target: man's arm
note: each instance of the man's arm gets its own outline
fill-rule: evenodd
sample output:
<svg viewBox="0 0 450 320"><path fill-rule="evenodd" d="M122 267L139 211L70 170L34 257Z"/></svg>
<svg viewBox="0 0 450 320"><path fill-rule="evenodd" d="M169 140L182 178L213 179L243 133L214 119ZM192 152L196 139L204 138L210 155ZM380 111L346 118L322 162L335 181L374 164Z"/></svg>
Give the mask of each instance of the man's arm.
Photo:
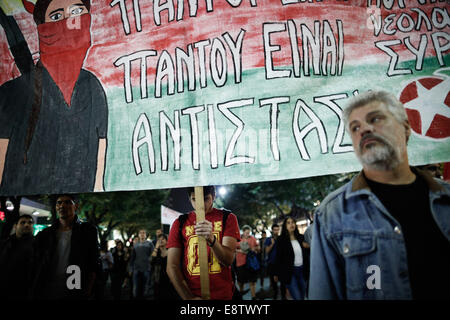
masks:
<svg viewBox="0 0 450 320"><path fill-rule="evenodd" d="M232 237L226 236L224 237L223 238L222 243L219 243L217 239L215 244L211 247L214 254L221 264L226 266L230 266L233 262L234 260L237 243L236 239Z"/></svg>
<svg viewBox="0 0 450 320"><path fill-rule="evenodd" d="M167 274L173 285L180 297L184 300L189 300L200 299L200 297L194 296L189 288L187 283L181 271L180 266L181 256L182 250L179 248L168 248L168 257L166 270Z"/></svg>
<svg viewBox="0 0 450 320"><path fill-rule="evenodd" d="M22 74L30 71L33 65L33 61L31 53L27 43L18 25L13 16L7 16L0 6L0 25L2 26L6 36L11 53L15 61L16 66Z"/></svg>
<svg viewBox="0 0 450 320"><path fill-rule="evenodd" d="M7 150L9 142L9 139L0 139L0 185L2 181L2 180L5 163Z"/></svg>
<svg viewBox="0 0 450 320"><path fill-rule="evenodd" d="M271 242L269 246L268 244L265 248L266 254L269 254L270 253L272 249L275 244L275 241L272 236L270 240L271 240Z"/></svg>
<svg viewBox="0 0 450 320"><path fill-rule="evenodd" d="M304 241L302 243L304 248L309 249L310 249L311 240L312 236L312 231L313 225L311 225L305 230L304 237Z"/></svg>
<svg viewBox="0 0 450 320"><path fill-rule="evenodd" d="M95 180L94 191L104 191L103 181L104 175L105 164L106 146L106 138L100 138L99 141L97 157L97 167Z"/></svg>

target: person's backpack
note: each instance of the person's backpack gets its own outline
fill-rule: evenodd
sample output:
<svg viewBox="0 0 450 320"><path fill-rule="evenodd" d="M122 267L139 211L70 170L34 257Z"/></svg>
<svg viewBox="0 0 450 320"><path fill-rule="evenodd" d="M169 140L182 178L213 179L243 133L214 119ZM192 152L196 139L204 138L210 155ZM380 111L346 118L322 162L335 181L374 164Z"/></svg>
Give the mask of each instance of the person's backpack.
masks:
<svg viewBox="0 0 450 320"><path fill-rule="evenodd" d="M258 257L256 253L250 250L249 250L246 257L246 266L249 270L254 272L259 270L260 268L260 264L258 260Z"/></svg>

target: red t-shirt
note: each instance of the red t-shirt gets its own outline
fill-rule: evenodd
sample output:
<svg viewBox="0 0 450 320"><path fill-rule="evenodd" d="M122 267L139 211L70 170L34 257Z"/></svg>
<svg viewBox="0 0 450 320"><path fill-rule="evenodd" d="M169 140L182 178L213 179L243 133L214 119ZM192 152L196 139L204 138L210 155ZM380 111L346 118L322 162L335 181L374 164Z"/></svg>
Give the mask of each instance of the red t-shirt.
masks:
<svg viewBox="0 0 450 320"><path fill-rule="evenodd" d="M175 220L171 228L166 248L180 248L184 245L183 251L184 255L182 272L192 293L197 296L201 296L200 273L200 267L198 261L198 237L194 232L194 227L196 223L196 216L195 212L190 212L188 218L184 224L182 234L184 241L180 240L179 229L179 219ZM210 286L210 294L212 300L231 300L233 292L232 288L233 286L231 272L231 267L227 267L220 264L218 260L213 254L210 247L208 247L209 272ZM237 218L234 214L230 213L227 219L224 234L222 225L223 217L222 211L215 208L204 217L213 224L213 233L216 237L218 242L222 243L223 236L227 236L235 238L240 241L240 233Z"/></svg>

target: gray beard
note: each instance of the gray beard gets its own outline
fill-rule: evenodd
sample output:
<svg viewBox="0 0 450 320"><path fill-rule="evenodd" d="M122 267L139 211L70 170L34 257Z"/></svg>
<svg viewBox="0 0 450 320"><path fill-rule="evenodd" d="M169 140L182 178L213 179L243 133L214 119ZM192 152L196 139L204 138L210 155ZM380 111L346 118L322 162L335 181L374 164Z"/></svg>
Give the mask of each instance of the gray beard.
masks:
<svg viewBox="0 0 450 320"><path fill-rule="evenodd" d="M371 147L362 154L358 153L357 156L362 165L372 168L376 170L385 171L389 171L396 168L400 163L400 148L395 148L385 141L384 141L382 145L376 145Z"/></svg>

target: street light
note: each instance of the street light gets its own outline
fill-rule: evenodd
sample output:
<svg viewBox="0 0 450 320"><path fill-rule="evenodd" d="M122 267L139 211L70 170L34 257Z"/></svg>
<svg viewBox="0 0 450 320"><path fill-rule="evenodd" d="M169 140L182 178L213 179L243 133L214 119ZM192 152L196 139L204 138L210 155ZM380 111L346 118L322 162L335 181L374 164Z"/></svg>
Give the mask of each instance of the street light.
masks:
<svg viewBox="0 0 450 320"><path fill-rule="evenodd" d="M227 193L227 189L226 188L222 186L223 187L220 187L218 191L220 196L224 197Z"/></svg>

